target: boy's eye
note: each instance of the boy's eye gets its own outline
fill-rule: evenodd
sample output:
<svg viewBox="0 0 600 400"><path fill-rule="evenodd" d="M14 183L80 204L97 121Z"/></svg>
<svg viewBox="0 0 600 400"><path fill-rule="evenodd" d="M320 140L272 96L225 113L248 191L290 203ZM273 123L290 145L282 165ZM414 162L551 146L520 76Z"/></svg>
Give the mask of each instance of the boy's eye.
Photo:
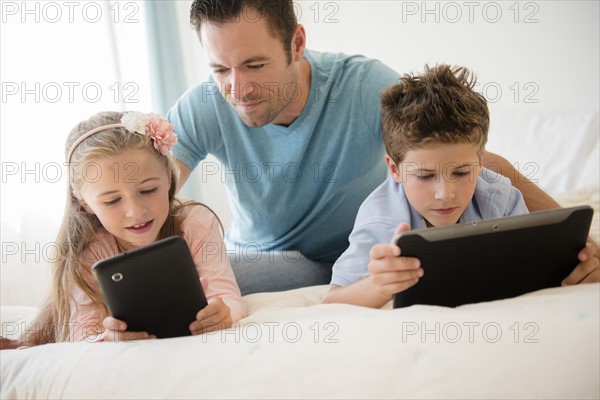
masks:
<svg viewBox="0 0 600 400"><path fill-rule="evenodd" d="M248 68L251 69L257 70L263 68L265 64L251 64L253 65L248 65Z"/></svg>
<svg viewBox="0 0 600 400"><path fill-rule="evenodd" d="M106 201L103 203L108 206L113 205L119 202L120 200L120 198L117 198L112 200Z"/></svg>
<svg viewBox="0 0 600 400"><path fill-rule="evenodd" d="M427 181L433 178L434 176L433 174L430 174L426 175L415 175L418 180L421 181Z"/></svg>
<svg viewBox="0 0 600 400"><path fill-rule="evenodd" d="M213 73L216 74L223 74L228 70L225 68L221 68L213 70Z"/></svg>

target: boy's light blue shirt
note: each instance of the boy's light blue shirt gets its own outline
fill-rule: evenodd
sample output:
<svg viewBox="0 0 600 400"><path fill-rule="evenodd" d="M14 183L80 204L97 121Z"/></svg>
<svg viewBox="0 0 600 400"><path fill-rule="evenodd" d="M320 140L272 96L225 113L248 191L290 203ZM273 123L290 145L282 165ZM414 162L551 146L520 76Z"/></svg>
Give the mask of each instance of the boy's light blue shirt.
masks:
<svg viewBox="0 0 600 400"><path fill-rule="evenodd" d="M401 184L397 183L390 177L382 184L371 193L360 207L353 230L350 236L350 245L334 265L331 284L346 286L363 279L369 275L368 271L369 255L371 248L376 244L390 242L396 228L402 223L409 223L412 229L426 228L425 219L409 204ZM478 178L473 198L461 216L458 223L466 223L506 216L524 214L529 213L520 191L512 186L509 179L490 170L483 168Z"/></svg>
<svg viewBox="0 0 600 400"><path fill-rule="evenodd" d="M245 251L298 250L306 256L315 260L334 262L348 246L348 238L360 204L387 176L381 135L380 91L398 81L399 75L378 61L363 57L305 51L305 57L311 66L311 87L308 101L301 115L288 127L269 124L259 128L250 128L244 124L233 109L220 94L214 81L197 85L185 93L167 115L180 139L173 152L175 157L192 169L210 153L216 156L221 165L211 167L211 172L219 174L225 181L233 214L232 224L226 235L227 251Z"/></svg>

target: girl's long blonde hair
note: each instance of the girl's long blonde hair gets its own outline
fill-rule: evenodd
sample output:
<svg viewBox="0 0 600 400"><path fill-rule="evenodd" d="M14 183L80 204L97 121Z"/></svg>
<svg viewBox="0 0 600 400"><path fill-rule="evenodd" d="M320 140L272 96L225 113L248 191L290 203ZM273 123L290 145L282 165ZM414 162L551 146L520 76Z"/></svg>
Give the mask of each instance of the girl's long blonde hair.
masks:
<svg viewBox="0 0 600 400"><path fill-rule="evenodd" d="M82 265L82 253L92 244L98 231L102 229L102 225L95 215L87 212L77 198L79 189L85 178L86 170L94 160L112 157L131 150L148 149L149 156L157 157L163 164L171 182L168 194L170 207L169 214L159 233L159 239L181 234L179 213L183 207L193 204L203 204L191 201L183 203L175 198L178 179L178 170L170 155L160 155L145 135L134 134L120 127L107 129L94 134L77 145L72 154L69 164L69 182L67 188L67 199L62 223L57 237L58 253L52 268L52 287L49 311L51 329L45 329L46 340L52 342L67 341L70 336L69 330L71 291L73 285L79 286L98 308L103 319L110 314L99 289L87 282L82 273L89 265ZM107 125L120 123L123 112L101 112L75 126L68 136L65 145L65 154L68 154L73 143L81 136L93 129Z"/></svg>

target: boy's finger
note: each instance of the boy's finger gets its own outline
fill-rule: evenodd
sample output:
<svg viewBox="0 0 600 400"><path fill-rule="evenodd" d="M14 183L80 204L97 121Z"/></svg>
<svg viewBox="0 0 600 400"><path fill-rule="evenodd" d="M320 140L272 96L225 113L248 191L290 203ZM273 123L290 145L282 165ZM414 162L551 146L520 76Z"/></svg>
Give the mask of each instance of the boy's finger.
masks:
<svg viewBox="0 0 600 400"><path fill-rule="evenodd" d="M371 249L370 254L370 258L374 260L375 259L380 259L385 257L400 256L400 251L398 247L394 245L386 244L375 244Z"/></svg>
<svg viewBox="0 0 600 400"><path fill-rule="evenodd" d="M390 243L394 245L396 245L397 238L401 233L406 232L411 230L410 225L407 223L402 223L398 225L398 226L395 230L392 238Z"/></svg>

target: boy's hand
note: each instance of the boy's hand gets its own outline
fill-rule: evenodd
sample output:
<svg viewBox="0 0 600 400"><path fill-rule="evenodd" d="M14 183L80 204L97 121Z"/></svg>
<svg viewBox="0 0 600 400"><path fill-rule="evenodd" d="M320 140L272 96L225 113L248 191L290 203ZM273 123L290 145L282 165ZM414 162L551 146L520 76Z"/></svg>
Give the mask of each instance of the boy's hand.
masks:
<svg viewBox="0 0 600 400"><path fill-rule="evenodd" d="M224 329L231 327L233 323L231 315L230 309L219 296L210 300L208 305L197 313L196 320L190 324L189 329L193 335ZM208 281L204 278L200 278L205 293L208 293Z"/></svg>
<svg viewBox="0 0 600 400"><path fill-rule="evenodd" d="M579 252L578 257L581 262L577 265L573 271L563 280L562 285L569 285L583 283L600 282L600 254L598 250L598 245L591 239L589 238L585 248Z"/></svg>
<svg viewBox="0 0 600 400"><path fill-rule="evenodd" d="M154 339L157 337L146 332L138 332L126 331L127 327L126 323L111 316L108 316L103 321L103 326L105 330L100 337L98 341L109 341L120 342L150 339Z"/></svg>
<svg viewBox="0 0 600 400"><path fill-rule="evenodd" d="M378 244L373 246L370 252L370 261L368 267L371 279L376 289L381 295L387 299L391 299L394 294L401 292L416 284L424 272L420 266L420 262L417 258L409 257L401 257L401 249L396 245L395 240L398 234L411 230L409 224L403 223L395 231L392 239L389 244Z"/></svg>

